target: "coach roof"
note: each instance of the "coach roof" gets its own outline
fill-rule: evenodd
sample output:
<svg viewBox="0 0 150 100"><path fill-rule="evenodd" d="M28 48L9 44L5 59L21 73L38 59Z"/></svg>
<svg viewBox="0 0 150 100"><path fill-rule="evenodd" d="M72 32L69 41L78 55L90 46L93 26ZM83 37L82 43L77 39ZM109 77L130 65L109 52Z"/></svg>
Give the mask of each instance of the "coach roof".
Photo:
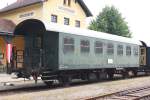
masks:
<svg viewBox="0 0 150 100"><path fill-rule="evenodd" d="M67 26L55 24L50 23L52 24L47 23L49 24L47 24L45 23L46 30L51 31L55 31L65 33L83 36L98 38L103 39L115 41L128 43L133 44L142 45L140 41L139 40L135 40L132 38L130 38L119 36L106 33L94 31L92 30L83 29Z"/></svg>

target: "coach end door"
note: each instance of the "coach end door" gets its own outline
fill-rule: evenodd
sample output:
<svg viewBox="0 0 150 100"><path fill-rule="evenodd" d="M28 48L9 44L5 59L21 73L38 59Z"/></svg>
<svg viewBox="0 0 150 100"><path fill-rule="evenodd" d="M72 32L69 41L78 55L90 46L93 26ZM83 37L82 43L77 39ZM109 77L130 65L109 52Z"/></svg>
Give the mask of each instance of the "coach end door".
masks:
<svg viewBox="0 0 150 100"><path fill-rule="evenodd" d="M140 64L141 66L145 66L146 64L146 48L145 47L141 47L141 51L140 49L141 53L140 58Z"/></svg>
<svg viewBox="0 0 150 100"><path fill-rule="evenodd" d="M25 55L24 59L25 58L24 62L25 66L26 67L31 71L36 71L40 70L40 69L42 65L42 37L40 36L28 36L26 37L25 38L25 53L24 57Z"/></svg>

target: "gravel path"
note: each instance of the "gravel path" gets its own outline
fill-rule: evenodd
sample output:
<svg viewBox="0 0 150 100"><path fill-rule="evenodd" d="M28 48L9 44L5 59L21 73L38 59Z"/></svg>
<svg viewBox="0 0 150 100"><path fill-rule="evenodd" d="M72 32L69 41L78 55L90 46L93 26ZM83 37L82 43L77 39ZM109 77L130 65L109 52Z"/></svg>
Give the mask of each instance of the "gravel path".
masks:
<svg viewBox="0 0 150 100"><path fill-rule="evenodd" d="M2 74L0 74L0 83L11 81L23 81L24 79L23 78L17 79L15 75Z"/></svg>
<svg viewBox="0 0 150 100"><path fill-rule="evenodd" d="M121 80L109 82L102 82L91 84L79 86L72 87L66 88L55 89L51 89L43 91L33 92L20 93L13 95L4 96L0 96L0 100L77 100L81 99L81 100L87 97L99 95L102 95L108 93L119 91L126 89L135 87L139 87L147 85L150 85L150 77L139 77L141 78L137 78L131 79Z"/></svg>

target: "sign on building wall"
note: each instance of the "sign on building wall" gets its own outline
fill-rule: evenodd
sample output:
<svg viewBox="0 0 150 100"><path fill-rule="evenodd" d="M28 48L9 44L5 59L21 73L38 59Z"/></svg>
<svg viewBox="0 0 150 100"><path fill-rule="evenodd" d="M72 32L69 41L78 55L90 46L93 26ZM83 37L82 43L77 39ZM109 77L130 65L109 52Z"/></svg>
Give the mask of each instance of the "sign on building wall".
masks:
<svg viewBox="0 0 150 100"><path fill-rule="evenodd" d="M27 12L18 14L18 18L21 20L29 19L34 18L35 14L35 11L31 11Z"/></svg>
<svg viewBox="0 0 150 100"><path fill-rule="evenodd" d="M71 9L72 8L61 6L56 7L58 8L58 11L60 11L64 13L67 13L71 15L75 15L75 10Z"/></svg>

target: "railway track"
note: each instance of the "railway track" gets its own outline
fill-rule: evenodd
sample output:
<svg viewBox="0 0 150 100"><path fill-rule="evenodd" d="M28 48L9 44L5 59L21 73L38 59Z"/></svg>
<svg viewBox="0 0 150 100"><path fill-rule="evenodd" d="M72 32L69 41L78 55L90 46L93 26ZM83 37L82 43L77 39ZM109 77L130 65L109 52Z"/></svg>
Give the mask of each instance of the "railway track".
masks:
<svg viewBox="0 0 150 100"><path fill-rule="evenodd" d="M92 97L84 99L87 100L150 100L150 86L143 86L145 87L135 88L134 88L118 92L108 94L100 96Z"/></svg>
<svg viewBox="0 0 150 100"><path fill-rule="evenodd" d="M1 86L0 84L0 94L4 94L4 96L7 91L7 93L11 92L9 93L13 92L14 94L19 92L23 92L30 91L28 92L37 91L44 90L57 89L71 87L81 86L91 84L95 84L101 82L101 83L103 82L107 82L112 81L123 80L120 78L116 78L112 80L111 80L95 81L97 82L93 81L94 82L82 81L81 80L76 82L71 83L70 86L65 87L61 85L57 84L55 84L51 86L46 86L40 79L36 85L33 80L31 83L27 83L31 81L29 80L23 81L25 80L19 81L14 81L0 82ZM16 83L19 83L22 82L20 85L16 85ZM10 83L10 85L7 85L7 83ZM2 88L3 87L5 88Z"/></svg>
<svg viewBox="0 0 150 100"><path fill-rule="evenodd" d="M72 87L81 86L85 85L98 83L101 82L107 82L112 81L112 80L104 80L102 81L94 82L90 82L84 81L72 83L70 86L66 87L60 86L62 85L56 85L58 84L49 87L47 86L42 82L38 82L38 84L34 84L34 82L31 83L33 84L28 84L22 83L21 87L19 84L19 86L17 85L11 86L7 86L9 87L2 90L0 88L0 96L12 95L20 93L33 92L41 91L54 90L64 88ZM93 97L86 100L97 100L97 98L102 98L100 97ZM113 94L107 94L109 95L103 96L104 98L102 99L107 100L108 100L108 99L104 97L108 97L110 95L110 96ZM121 80L123 79L121 78L117 78L113 79L113 81ZM124 93L122 92L126 93L123 91L119 92L117 93ZM13 81L7 81L11 83ZM17 82L22 82L20 81L14 81ZM149 85L149 89L150 90L150 87ZM134 88L133 90L135 91ZM149 90L149 93L150 93L150 91Z"/></svg>
<svg viewBox="0 0 150 100"><path fill-rule="evenodd" d="M74 87L84 85L91 84L91 83L84 81L72 83L70 86L64 87L58 84L55 84L51 86L47 86L41 81L42 82L38 82L36 85L33 81L30 85L30 82L29 84L23 83L21 85L17 85L7 86L4 85L4 89L0 89L0 94L0 96L12 95L16 94L20 93L18 94L29 92L33 92L44 91L53 90L66 88L70 87ZM7 82L1 82L5 84L5 83L9 83L10 82L10 83L15 82L22 82L24 81L9 81ZM3 86L0 87L1 88Z"/></svg>

